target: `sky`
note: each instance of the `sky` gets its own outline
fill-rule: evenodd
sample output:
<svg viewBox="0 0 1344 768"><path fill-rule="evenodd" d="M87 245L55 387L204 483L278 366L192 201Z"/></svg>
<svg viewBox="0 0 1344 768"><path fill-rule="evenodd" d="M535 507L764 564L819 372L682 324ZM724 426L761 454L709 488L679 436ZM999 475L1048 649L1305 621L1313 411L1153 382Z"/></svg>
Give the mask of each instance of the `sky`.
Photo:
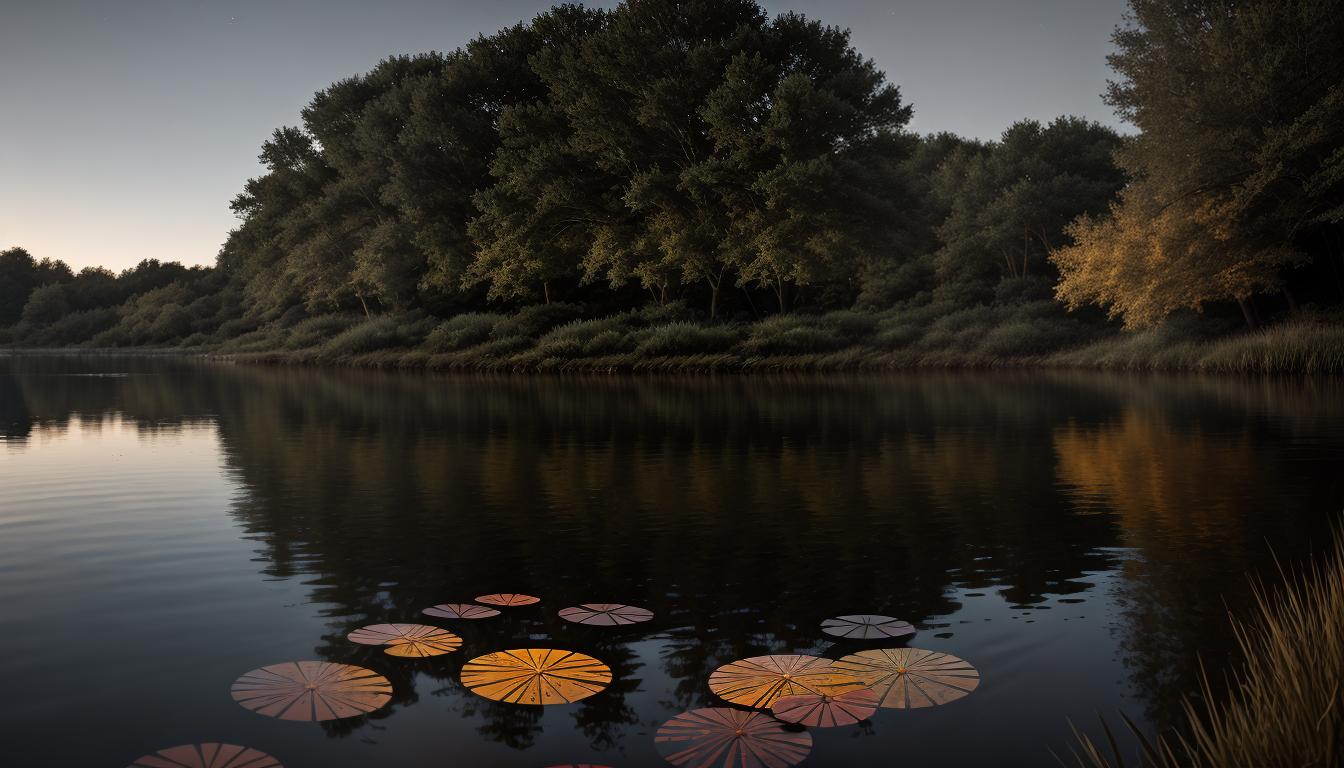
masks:
<svg viewBox="0 0 1344 768"><path fill-rule="evenodd" d="M552 4L540 0L0 0L0 249L22 245L39 258L62 259L76 269L99 264L119 271L146 258L210 265L228 232L238 223L227 205L247 178L259 175L258 148L277 126L298 124L300 108L331 82L366 71L386 55L455 49L468 40L528 18ZM1075 114L1125 129L1101 99L1109 73L1105 63L1111 33L1124 15L1125 0L764 0L770 13L792 10L850 30L855 48L875 61L915 109L910 128L921 133L946 131L992 140L1015 120ZM586 3L611 8L614 0Z"/></svg>

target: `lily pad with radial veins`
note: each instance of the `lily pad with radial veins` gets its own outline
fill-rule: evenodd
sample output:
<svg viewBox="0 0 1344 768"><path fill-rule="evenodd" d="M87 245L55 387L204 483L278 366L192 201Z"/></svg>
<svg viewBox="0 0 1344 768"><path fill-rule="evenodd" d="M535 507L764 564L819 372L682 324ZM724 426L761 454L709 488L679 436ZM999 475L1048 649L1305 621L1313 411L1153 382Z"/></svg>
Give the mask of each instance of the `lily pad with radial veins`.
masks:
<svg viewBox="0 0 1344 768"><path fill-rule="evenodd" d="M833 670L830 660L809 655L773 655L748 658L722 666L712 673L708 683L711 691L728 702L751 708L768 708L778 699L784 696L808 693L832 694L863 687L863 683L851 675Z"/></svg>
<svg viewBox="0 0 1344 768"><path fill-rule="evenodd" d="M865 651L846 656L833 663L836 670L855 676L878 695L881 708L923 708L949 703L967 695L978 687L980 679L978 671L966 661L950 654L914 648L898 648Z"/></svg>
<svg viewBox="0 0 1344 768"><path fill-rule="evenodd" d="M462 639L454 634L434 626L415 624L377 624L353 630L347 637L352 642L369 645L383 645L387 654L395 656L420 658L441 655L455 651L462 646Z"/></svg>
<svg viewBox="0 0 1344 768"><path fill-rule="evenodd" d="M806 694L782 697L775 702L771 709L775 717L785 722L812 727L835 727L855 724L869 718L878 710L878 695L868 688L859 688L839 693L833 696L822 694Z"/></svg>
<svg viewBox="0 0 1344 768"><path fill-rule="evenodd" d="M557 614L567 621L581 624L597 626L618 626L650 621L654 614L647 609L621 604L584 604L563 609Z"/></svg>
<svg viewBox="0 0 1344 768"><path fill-rule="evenodd" d="M440 604L421 610L424 614L440 618L473 620L499 616L501 612L493 608L471 604Z"/></svg>
<svg viewBox="0 0 1344 768"><path fill-rule="evenodd" d="M282 768L281 764L274 758L258 750L231 744L211 743L202 743L173 747L140 758L131 764L128 768Z"/></svg>
<svg viewBox="0 0 1344 768"><path fill-rule="evenodd" d="M790 730L779 721L763 713L726 708L703 708L681 714L664 723L655 734L655 747L668 763L685 768L786 768L803 761L811 750L812 738L809 733Z"/></svg>
<svg viewBox="0 0 1344 768"><path fill-rule="evenodd" d="M847 639L867 640L902 639L915 635L916 629L909 623L889 616L871 615L847 615L825 620L821 625L822 631L830 635Z"/></svg>
<svg viewBox="0 0 1344 768"><path fill-rule="evenodd" d="M248 672L233 683L231 696L244 707L257 713L286 720L305 721L321 721L362 715L377 710L391 700L392 686L388 680L368 669L351 665L312 661L300 661L271 665Z"/></svg>
<svg viewBox="0 0 1344 768"><path fill-rule="evenodd" d="M461 670L461 682L469 690L483 697L508 703L539 705L571 703L591 696L605 689L613 679L609 667L591 656L570 651L551 649L514 649L489 654L468 661Z"/></svg>
<svg viewBox="0 0 1344 768"><path fill-rule="evenodd" d="M530 605L540 602L540 598L529 595L514 593L498 593L497 594L483 595L475 598L477 602L507 607L514 607Z"/></svg>

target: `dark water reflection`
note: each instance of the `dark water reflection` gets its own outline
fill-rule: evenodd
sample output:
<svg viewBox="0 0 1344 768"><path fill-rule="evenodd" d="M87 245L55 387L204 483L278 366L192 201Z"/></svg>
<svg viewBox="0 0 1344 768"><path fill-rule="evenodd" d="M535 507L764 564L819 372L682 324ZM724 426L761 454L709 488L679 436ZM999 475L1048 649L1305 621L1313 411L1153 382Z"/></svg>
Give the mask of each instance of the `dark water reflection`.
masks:
<svg viewBox="0 0 1344 768"><path fill-rule="evenodd" d="M826 642L816 625L835 613L878 612L904 617L922 628L911 644L958 654L978 665L985 682L972 697L934 710L884 711L863 727L819 732L808 765L1045 765L1068 744L1069 723L1121 708L1151 728L1168 724L1198 664L1223 665L1232 643L1223 605L1245 605L1247 572L1272 573L1271 547L1290 563L1317 546L1343 503L1344 401L1337 383L1073 374L925 374L858 378L481 378L231 367L166 358L0 357L0 594L7 614L0 669L19 696L4 699L4 740L19 765L123 765L140 753L188 741L229 740L258 746L292 766L549 765L568 761L657 766L651 733L685 708L716 705L704 682L715 666L749 655L796 652L841 656L857 647ZM255 666L304 657L371 666L394 682L394 705L370 717L319 725L271 722L231 703L227 684ZM563 647L595 655L614 670L612 688L578 705L538 709L498 704L467 694L455 680L462 662L483 652L526 645ZM544 604L479 623L445 622L467 640L461 654L413 663L346 642L345 633L368 622L420 621L419 608L497 591L537 593ZM563 624L556 609L592 601L642 604L658 614L651 624L609 631Z"/></svg>

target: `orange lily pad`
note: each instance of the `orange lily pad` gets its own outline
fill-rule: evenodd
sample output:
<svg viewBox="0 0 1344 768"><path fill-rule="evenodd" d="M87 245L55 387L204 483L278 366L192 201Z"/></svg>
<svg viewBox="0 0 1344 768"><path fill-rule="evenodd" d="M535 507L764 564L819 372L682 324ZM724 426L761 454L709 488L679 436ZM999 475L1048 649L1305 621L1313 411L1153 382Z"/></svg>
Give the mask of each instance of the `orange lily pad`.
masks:
<svg viewBox="0 0 1344 768"><path fill-rule="evenodd" d="M610 668L593 657L570 651L551 649L514 649L488 654L467 662L461 670L461 682L469 690L483 697L508 703L538 705L570 703L589 697L605 689L612 679Z"/></svg>
<svg viewBox="0 0 1344 768"><path fill-rule="evenodd" d="M540 602L540 598L529 595L513 593L500 593L480 596L474 598L479 602L495 605L509 607L515 607L535 604Z"/></svg>
<svg viewBox="0 0 1344 768"><path fill-rule="evenodd" d="M422 658L450 653L461 647L463 641L459 636L434 626L414 624L379 624L367 626L353 631L346 637L352 642L369 645L384 645L386 653L393 656Z"/></svg>
<svg viewBox="0 0 1344 768"><path fill-rule="evenodd" d="M805 693L831 694L862 687L862 682L851 675L840 673L833 669L830 660L809 655L771 655L748 658L725 665L714 671L709 678L709 687L711 691L728 702L751 708L768 708L781 697Z"/></svg>

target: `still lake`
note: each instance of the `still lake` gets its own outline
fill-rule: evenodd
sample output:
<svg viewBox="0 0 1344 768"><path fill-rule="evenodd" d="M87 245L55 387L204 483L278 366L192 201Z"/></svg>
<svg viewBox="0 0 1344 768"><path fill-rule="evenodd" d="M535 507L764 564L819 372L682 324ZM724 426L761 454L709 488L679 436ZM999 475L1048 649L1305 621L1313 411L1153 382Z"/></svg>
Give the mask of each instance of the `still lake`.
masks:
<svg viewBox="0 0 1344 768"><path fill-rule="evenodd" d="M735 659L778 652L837 657L880 644L832 640L818 626L831 615L875 613L905 618L920 629L908 645L956 654L978 667L982 684L966 699L922 710L882 710L860 726L814 730L809 766L1049 765L1070 747L1070 720L1096 733L1096 713L1124 712L1150 730L1170 723L1202 660L1218 671L1233 649L1225 607L1246 605L1248 572L1274 577L1273 554L1289 565L1323 547L1344 503L1344 388L1334 381L1072 373L921 373L852 377L481 377L233 366L171 357L0 356L0 678L7 682L0 718L6 766L124 766L145 753L188 742L222 741L258 747L292 768L354 766L542 766L580 762L632 767L663 765L652 738L661 723L688 709L721 705L706 686L712 670ZM230 699L232 681L255 667L303 658L369 666L393 682L393 702L371 716L320 723L283 722L248 711ZM493 650L548 646L586 652L612 667L613 685L583 702L540 708L495 703L464 690L457 678L463 662ZM438 624L463 636L459 652L430 659L400 659L344 639L353 628L382 621ZM543 602L472 623L428 618L421 608L498 592L534 593ZM654 621L617 629L566 624L555 611L584 602L632 603L655 611Z"/></svg>

